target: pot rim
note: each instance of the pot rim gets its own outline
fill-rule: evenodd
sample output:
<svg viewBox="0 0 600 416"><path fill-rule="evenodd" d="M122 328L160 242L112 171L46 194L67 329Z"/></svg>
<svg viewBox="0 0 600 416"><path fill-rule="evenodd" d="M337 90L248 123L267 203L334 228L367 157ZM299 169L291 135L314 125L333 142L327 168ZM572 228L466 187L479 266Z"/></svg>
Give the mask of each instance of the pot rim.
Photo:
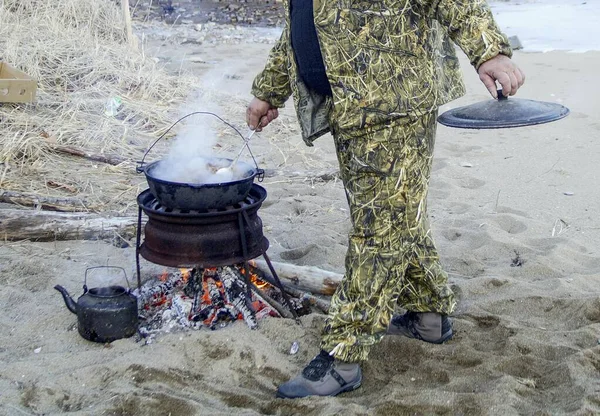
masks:
<svg viewBox="0 0 600 416"><path fill-rule="evenodd" d="M186 187L196 189L213 188L234 185L244 183L249 181L253 181L256 176L260 173L258 169L247 163L239 160L237 163L246 165L249 167L246 171L249 175L241 179L235 181L201 184L195 184L183 182L176 182L164 180L152 175L150 172L152 168L158 165L163 160L157 160L143 167L143 171L146 177L157 183L168 185L174 185L182 187ZM228 161L233 163L233 159L225 158L214 158Z"/></svg>

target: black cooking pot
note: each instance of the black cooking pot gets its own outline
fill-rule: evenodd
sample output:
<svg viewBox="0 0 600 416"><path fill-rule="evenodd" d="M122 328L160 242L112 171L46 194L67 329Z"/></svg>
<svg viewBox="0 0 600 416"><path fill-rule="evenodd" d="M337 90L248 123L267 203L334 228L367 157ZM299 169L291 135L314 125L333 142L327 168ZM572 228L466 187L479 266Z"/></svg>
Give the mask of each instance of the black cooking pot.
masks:
<svg viewBox="0 0 600 416"><path fill-rule="evenodd" d="M149 187L150 191L164 207L173 209L203 211L231 206L245 199L253 184L254 178L258 176L261 180L264 170L256 168L245 162L237 161L235 171L240 173L241 179L233 181L220 183L194 184L166 181L155 176L154 172L162 161L157 161L151 163L143 168ZM226 167L232 163L233 159L219 158L214 158L206 161L216 165Z"/></svg>
<svg viewBox="0 0 600 416"><path fill-rule="evenodd" d="M249 192L255 179L262 181L264 174L264 170L258 168L248 144L248 140L232 125L217 115L210 112L201 111L191 113L181 118L174 123L149 147L136 170L145 174L150 191L159 202L164 206L171 209L178 209L186 211L204 211L212 209L220 209L237 204L245 199ZM146 165L144 163L145 157L156 144L160 140L178 123L186 118L198 114L214 116L237 132L244 142L244 146L247 147L255 163L254 167L247 163L236 160L234 168L235 176L241 179L219 183L211 183L199 184L174 182L158 178L155 174L157 168L162 161L156 161ZM233 159L212 157L214 158L206 158L206 163L221 168L226 168L232 165Z"/></svg>

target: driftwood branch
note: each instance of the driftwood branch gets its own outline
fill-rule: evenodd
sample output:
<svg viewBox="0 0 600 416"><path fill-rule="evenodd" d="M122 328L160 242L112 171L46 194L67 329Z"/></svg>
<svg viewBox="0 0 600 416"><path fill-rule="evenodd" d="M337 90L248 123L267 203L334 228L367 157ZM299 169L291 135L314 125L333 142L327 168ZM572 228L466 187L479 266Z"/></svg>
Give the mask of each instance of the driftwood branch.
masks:
<svg viewBox="0 0 600 416"><path fill-rule="evenodd" d="M130 160L121 156L108 154L101 154L93 153L84 149L79 148L71 146L52 144L51 149L57 152L82 157L86 159L103 163L114 165L117 165Z"/></svg>
<svg viewBox="0 0 600 416"><path fill-rule="evenodd" d="M288 294L302 301L307 300L310 305L318 309L322 312L326 314L328 313L330 306L330 301L323 299L317 297L309 293L298 290L288 286L283 289L288 293Z"/></svg>
<svg viewBox="0 0 600 416"><path fill-rule="evenodd" d="M9 203L30 207L35 207L48 210L66 212L79 212L92 210L96 207L91 206L83 199L71 197L53 197L37 195L37 194L24 193L13 191L4 191L0 190L0 202Z"/></svg>
<svg viewBox="0 0 600 416"><path fill-rule="evenodd" d="M276 262L271 262L277 274L285 288L291 288L312 293L327 295L332 295L344 276L338 273L323 270L313 266L299 266L291 264ZM263 272L270 276L272 275L266 261L261 259L253 260L258 268Z"/></svg>
<svg viewBox="0 0 600 416"><path fill-rule="evenodd" d="M96 240L112 238L116 235L131 238L135 235L137 224L137 217L122 217L104 218L95 214L81 213L64 213L28 210L16 210L0 209L0 240L8 240L12 241L28 239L38 241L73 240Z"/></svg>

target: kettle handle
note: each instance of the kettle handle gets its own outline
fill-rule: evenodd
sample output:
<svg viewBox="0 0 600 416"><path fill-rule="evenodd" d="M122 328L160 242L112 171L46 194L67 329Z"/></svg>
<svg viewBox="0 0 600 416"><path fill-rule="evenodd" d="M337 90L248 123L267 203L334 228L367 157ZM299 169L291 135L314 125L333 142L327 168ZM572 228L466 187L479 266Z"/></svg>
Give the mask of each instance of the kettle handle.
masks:
<svg viewBox="0 0 600 416"><path fill-rule="evenodd" d="M93 269L106 268L118 269L122 270L126 280L128 288L131 289L126 273L124 269L124 268L117 266L95 266L93 267L88 267L85 272L84 281L84 287L83 285L84 294L88 292L87 282L87 278L88 272L89 271Z"/></svg>

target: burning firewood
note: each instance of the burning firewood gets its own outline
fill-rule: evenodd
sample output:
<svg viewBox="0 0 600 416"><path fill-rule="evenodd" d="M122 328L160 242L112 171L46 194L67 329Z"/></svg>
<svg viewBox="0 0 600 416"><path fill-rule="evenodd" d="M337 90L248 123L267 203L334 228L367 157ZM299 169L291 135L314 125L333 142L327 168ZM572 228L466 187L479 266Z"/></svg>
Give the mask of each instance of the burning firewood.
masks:
<svg viewBox="0 0 600 416"><path fill-rule="evenodd" d="M171 309L175 311L177 316L177 320L181 327L190 327L191 323L188 318L190 314L192 307L192 302L188 299L181 296L174 296L171 303L172 307Z"/></svg>
<svg viewBox="0 0 600 416"><path fill-rule="evenodd" d="M240 267L234 266L227 266L218 268L200 268L188 270L182 269L182 273L164 273L159 284L149 283L134 291L141 307L140 314L144 321L140 328L141 337L151 337L163 327L167 330L175 328L188 329L210 328L214 329L236 319L243 319L251 330L258 327L257 317L269 316L278 316L274 305L265 299L249 291Z"/></svg>
<svg viewBox="0 0 600 416"><path fill-rule="evenodd" d="M264 291L256 287L257 286L252 286L251 289L256 297L263 302L268 304L274 308L277 313L279 317L289 318L293 318L293 317L290 311L285 309L283 306L273 299Z"/></svg>
<svg viewBox="0 0 600 416"><path fill-rule="evenodd" d="M292 318L296 315L303 315L311 312L311 306L326 312L328 303L309 294L297 290L287 289L284 293L267 275L257 268L246 263L242 265L208 268L182 269L180 273L164 273L159 282L148 282L133 292L139 299L140 312L143 322L140 326L140 335L150 344L154 335L163 329L167 331L179 329L195 329L206 328L215 329L232 321L243 319L251 330L258 327L258 319L265 316ZM300 298L289 298L289 293ZM293 311L284 306L289 304Z"/></svg>
<svg viewBox="0 0 600 416"><path fill-rule="evenodd" d="M243 277L239 271L228 266L226 266L221 269L221 277L229 302L241 313L244 320L250 329L255 329L258 325L253 310L249 308L246 302L246 284L242 281Z"/></svg>
<svg viewBox="0 0 600 416"><path fill-rule="evenodd" d="M133 293L138 299L138 303L139 307L148 309L154 307L164 304L171 295L175 287L184 285L181 275L170 274L166 274L166 279L157 285L147 286L143 286L139 289L135 289Z"/></svg>

